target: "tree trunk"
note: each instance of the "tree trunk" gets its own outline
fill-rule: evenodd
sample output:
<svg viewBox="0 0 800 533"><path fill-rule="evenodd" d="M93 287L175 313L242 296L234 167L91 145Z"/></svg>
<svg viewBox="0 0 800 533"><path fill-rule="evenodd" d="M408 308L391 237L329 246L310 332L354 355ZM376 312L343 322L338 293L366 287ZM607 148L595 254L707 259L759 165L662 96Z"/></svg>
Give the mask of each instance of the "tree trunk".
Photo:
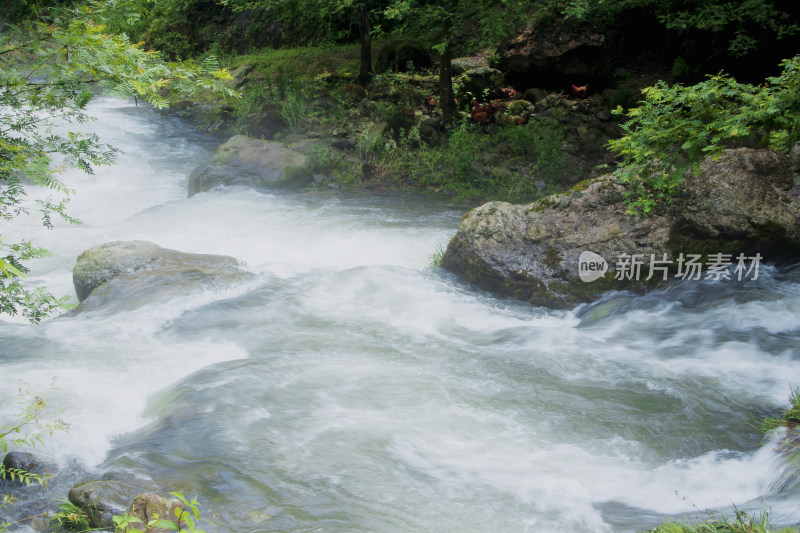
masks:
<svg viewBox="0 0 800 533"><path fill-rule="evenodd" d="M361 3L358 8L358 20L360 39L360 49L361 51L359 80L361 85L365 86L374 71L372 59L369 12L366 3Z"/></svg>
<svg viewBox="0 0 800 533"><path fill-rule="evenodd" d="M452 54L449 28L445 28L446 24L443 22L443 30L447 30L444 36L445 40L444 48L440 58L439 87L440 91L440 105L442 112L442 118L445 123L451 122L455 112L455 104L452 81Z"/></svg>

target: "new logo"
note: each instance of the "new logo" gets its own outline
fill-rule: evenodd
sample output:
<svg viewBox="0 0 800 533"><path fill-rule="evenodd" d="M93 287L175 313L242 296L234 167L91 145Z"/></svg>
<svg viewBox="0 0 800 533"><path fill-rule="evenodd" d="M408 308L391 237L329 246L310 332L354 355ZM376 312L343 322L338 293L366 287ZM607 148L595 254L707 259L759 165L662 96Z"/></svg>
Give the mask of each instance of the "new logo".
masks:
<svg viewBox="0 0 800 533"><path fill-rule="evenodd" d="M578 273L581 280L585 282L592 282L604 276L608 269L608 263L602 256L590 251L583 251L579 257L579 266Z"/></svg>

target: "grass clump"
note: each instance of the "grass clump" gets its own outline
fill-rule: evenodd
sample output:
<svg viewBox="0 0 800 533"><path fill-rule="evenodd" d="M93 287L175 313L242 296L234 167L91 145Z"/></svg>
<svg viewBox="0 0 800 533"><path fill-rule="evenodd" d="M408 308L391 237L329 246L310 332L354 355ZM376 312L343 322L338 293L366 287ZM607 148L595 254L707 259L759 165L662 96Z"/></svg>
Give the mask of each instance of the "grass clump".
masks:
<svg viewBox="0 0 800 533"><path fill-rule="evenodd" d="M439 268L446 249L443 244L439 243L436 247L434 251L428 257L429 261L427 267L428 268Z"/></svg>
<svg viewBox="0 0 800 533"><path fill-rule="evenodd" d="M694 524L687 522L673 521L667 522L643 533L798 533L798 527L775 528L770 525L769 512L763 508L760 513L750 515L743 511L734 508L734 517L730 518L716 513L701 522Z"/></svg>
<svg viewBox="0 0 800 533"><path fill-rule="evenodd" d="M386 131L378 138L372 137L366 140L369 150L362 151L369 163L375 166L379 175L385 178L388 186L399 188L409 187L436 192L444 192L461 197L476 197L515 201L531 200L555 191L554 185L563 175L567 167L563 151L564 129L555 118L547 117L522 126L495 126L482 128L465 120L455 123L442 134L438 143L430 143L418 122L396 132Z"/></svg>
<svg viewBox="0 0 800 533"><path fill-rule="evenodd" d="M50 523L52 527L56 527L72 531L89 531L92 529L89 522L89 518L85 511L71 502L66 498L59 499L58 511L53 514L50 518Z"/></svg>
<svg viewBox="0 0 800 533"><path fill-rule="evenodd" d="M790 406L785 411L781 417L766 417L758 422L757 427L765 433L780 427L784 427L792 429L800 425L800 387L794 389L790 392L789 401Z"/></svg>

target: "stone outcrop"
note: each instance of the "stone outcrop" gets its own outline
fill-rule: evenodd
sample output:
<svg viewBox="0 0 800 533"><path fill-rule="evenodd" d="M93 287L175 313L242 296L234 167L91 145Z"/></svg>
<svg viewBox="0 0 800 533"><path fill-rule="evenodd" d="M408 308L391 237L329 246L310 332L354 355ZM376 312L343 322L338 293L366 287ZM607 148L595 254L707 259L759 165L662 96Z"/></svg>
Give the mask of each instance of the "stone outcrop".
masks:
<svg viewBox="0 0 800 533"><path fill-rule="evenodd" d="M606 40L604 35L593 31L589 28L574 21L565 21L556 20L543 22L530 26L508 41L499 51L498 68L504 71L512 82L524 81L533 86L537 86L546 80L545 86L553 87L557 85L568 87L568 83L585 84L599 75L603 66L603 51Z"/></svg>
<svg viewBox="0 0 800 533"><path fill-rule="evenodd" d="M186 253L163 248L146 241L119 241L102 244L84 251L78 258L73 271L73 283L83 310L125 296L138 296L130 300L144 302L156 293L174 294L183 288L190 289L198 285L228 283L251 278L253 274L239 269L237 260L229 256Z"/></svg>
<svg viewBox="0 0 800 533"><path fill-rule="evenodd" d="M112 480L95 480L76 484L68 493L68 498L71 503L84 511L87 515L90 526L94 528L109 528L113 529L114 525L112 519L113 515L124 515L130 504L132 488L121 482Z"/></svg>
<svg viewBox="0 0 800 533"><path fill-rule="evenodd" d="M640 279L615 279L620 272L614 262L624 254L641 254L649 262L651 254L661 260L666 253L672 269L679 254L732 254L734 263L738 254L753 255L760 252L765 262L795 261L800 251L800 186L795 181L789 158L764 150L738 149L727 151L717 162L709 159L702 163L700 176L688 176L673 205L646 219L627 215L621 187L611 174L579 184L568 192L551 196L528 205L513 205L501 202L490 202L466 214L443 256L441 266L478 287L540 305L563 308L594 299L605 291L617 289L644 290L662 281L661 272L646 282L647 268L643 268ZM579 276L579 258L584 251L594 252L609 263L609 272L595 282L583 282Z"/></svg>
<svg viewBox="0 0 800 533"><path fill-rule="evenodd" d="M312 173L306 167L307 157L301 153L291 150L281 142L253 139L237 134L220 146L212 159L203 163L192 172L189 179L189 196L212 189L217 186L241 186L284 189L299 188L309 185L312 180Z"/></svg>

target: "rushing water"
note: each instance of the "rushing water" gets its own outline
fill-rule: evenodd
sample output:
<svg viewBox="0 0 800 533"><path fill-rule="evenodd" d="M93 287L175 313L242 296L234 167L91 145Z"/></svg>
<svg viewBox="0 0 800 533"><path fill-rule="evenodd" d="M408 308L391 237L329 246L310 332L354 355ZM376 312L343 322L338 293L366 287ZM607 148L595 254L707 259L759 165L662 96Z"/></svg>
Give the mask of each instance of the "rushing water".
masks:
<svg viewBox="0 0 800 533"><path fill-rule="evenodd" d="M462 210L419 198L346 196L333 193L283 194L231 189L185 197L190 169L209 157L216 142L195 133L186 124L119 101L100 99L91 107L99 120L90 127L125 151L118 165L91 176L71 172L64 177L78 192L69 210L85 224L41 231L36 219L19 220L12 229L55 252L53 257L34 262L30 283L47 285L55 294L73 294L70 271L80 251L106 241L140 239L187 252L227 254L241 259L258 278L238 285L193 291L141 306L105 308L32 326L12 321L0 322L0 421L13 417L17 378L39 393L57 376L49 401L72 426L69 434L58 433L38 452L60 467L47 498L65 494L72 482L114 472L152 479L163 489L198 495L215 531L387 531L580 532L636 531L671 516L680 517L699 509L759 508L763 500L780 523L800 522L800 475L775 451L778 435L766 441L750 425L753 416L778 413L800 378L800 278L795 272L762 271L759 281L681 284L643 297L618 294L565 313L497 299L463 285L444 272L426 267L431 253L455 232Z"/></svg>

